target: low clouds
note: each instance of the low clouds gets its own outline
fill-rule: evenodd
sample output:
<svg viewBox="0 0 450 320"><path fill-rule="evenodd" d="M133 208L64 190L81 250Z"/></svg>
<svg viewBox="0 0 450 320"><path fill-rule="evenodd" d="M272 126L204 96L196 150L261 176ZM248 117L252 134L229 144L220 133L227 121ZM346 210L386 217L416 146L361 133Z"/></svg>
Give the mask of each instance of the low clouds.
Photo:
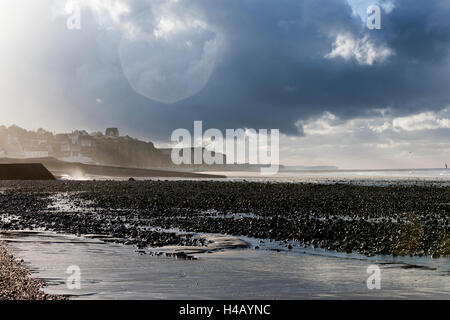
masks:
<svg viewBox="0 0 450 320"><path fill-rule="evenodd" d="M347 169L372 169L416 167L441 168L450 156L450 108L446 108L439 112L430 112L415 114L405 117L393 117L387 110L382 110L377 117L369 118L356 118L349 120L344 120L328 112L301 123L305 133L304 137L282 137L281 154L286 163L314 163L320 165L327 165L331 164Z"/></svg>
<svg viewBox="0 0 450 320"><path fill-rule="evenodd" d="M360 65L373 65L374 62L383 62L393 54L393 51L389 48L383 45L377 46L371 41L368 35L366 35L360 39L356 39L350 34L338 34L335 42L333 45L333 50L324 56L327 58L332 59L340 57L346 60L355 59Z"/></svg>
<svg viewBox="0 0 450 320"><path fill-rule="evenodd" d="M395 131L399 131L403 130L408 131L429 130L444 129L450 129L450 108L446 108L437 114L433 112L427 112L409 116L405 117L400 117L393 120L393 128Z"/></svg>
<svg viewBox="0 0 450 320"><path fill-rule="evenodd" d="M344 120L329 112L327 112L315 118L310 119L306 121L300 121L296 124L302 127L305 135L318 135L327 136L338 133L354 133L359 130L371 131L380 134L388 132L395 134L404 132L425 131L444 129L450 129L450 107L448 107L438 112L427 112L401 117L394 117L388 114L380 114L380 116L371 118L357 118L349 120ZM446 133L450 134L450 130Z"/></svg>

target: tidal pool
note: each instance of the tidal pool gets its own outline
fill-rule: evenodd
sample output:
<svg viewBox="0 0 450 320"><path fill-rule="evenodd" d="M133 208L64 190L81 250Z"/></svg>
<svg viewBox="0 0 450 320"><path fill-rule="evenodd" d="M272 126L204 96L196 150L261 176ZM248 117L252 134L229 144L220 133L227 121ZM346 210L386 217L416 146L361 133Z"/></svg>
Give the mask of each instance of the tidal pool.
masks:
<svg viewBox="0 0 450 320"><path fill-rule="evenodd" d="M71 299L396 299L401 298L450 299L450 259L411 258L375 257L368 258L352 254L337 254L318 249L298 248L287 250L275 242L264 242L259 250L247 248L222 250L196 255L197 260L188 260L138 253L134 247L104 242L100 240L49 232L23 231L1 233L0 237L19 260L23 259L25 265L35 277L45 280L49 284L45 289L46 293L70 295ZM381 289L369 290L366 282L370 275L366 269L372 265L378 266L381 271ZM66 273L70 266L80 267L81 275L81 289L69 289L66 281L71 274ZM260 243L260 240L241 237L244 241Z"/></svg>

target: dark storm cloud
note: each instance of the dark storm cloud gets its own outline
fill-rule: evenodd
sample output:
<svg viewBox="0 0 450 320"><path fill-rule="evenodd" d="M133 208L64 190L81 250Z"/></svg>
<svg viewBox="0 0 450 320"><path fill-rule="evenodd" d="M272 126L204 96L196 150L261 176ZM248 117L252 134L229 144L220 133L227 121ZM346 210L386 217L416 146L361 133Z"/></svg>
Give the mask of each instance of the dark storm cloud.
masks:
<svg viewBox="0 0 450 320"><path fill-rule="evenodd" d="M377 109L389 108L394 117L429 110L440 110L449 104L450 92L448 85L450 78L449 56L450 40L450 8L447 2L438 0L422 1L394 0L395 7L390 13L382 12L382 30L368 30L360 18L352 14L352 9L345 0L328 1L322 0L196 0L179 2L179 6L184 6L202 13L208 23L223 34L225 40L209 82L202 90L190 98L171 104L160 103L135 93L123 76L117 52L118 36L111 31L89 28L89 32L97 30L95 35L86 36L84 41L92 47L83 54L84 62L76 67L77 77L72 85L76 88L68 92L68 99L74 99L91 119L115 124L137 135L167 139L173 129L180 127L191 128L193 120L204 120L204 127L227 128L243 127L258 128L279 128L286 134L299 134L296 122L328 111L344 119L374 115ZM356 41L367 36L374 50L388 49L391 54L370 63L363 63L353 56L346 59L342 56L325 57L335 48L334 44L338 35L346 35ZM141 1L132 1L132 12L126 16L131 21L139 13L142 20L143 5ZM95 104L95 97L101 97L103 105ZM149 13L149 22L154 17Z"/></svg>

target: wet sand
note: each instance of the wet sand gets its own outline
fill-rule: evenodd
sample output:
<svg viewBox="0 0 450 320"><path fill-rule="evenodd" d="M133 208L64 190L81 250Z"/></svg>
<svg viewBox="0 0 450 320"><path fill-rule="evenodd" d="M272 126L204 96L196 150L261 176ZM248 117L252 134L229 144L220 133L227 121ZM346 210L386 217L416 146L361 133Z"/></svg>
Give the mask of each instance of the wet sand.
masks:
<svg viewBox="0 0 450 320"><path fill-rule="evenodd" d="M258 250L247 248L230 248L210 253L198 251L195 260L176 259L162 255L150 256L151 249L146 250L147 254L130 246L108 243L96 239L46 232L14 232L0 235L18 257L26 261L34 276L47 282L46 293L67 295L72 299L220 299L425 299L450 299L450 284L448 280L450 269L449 259L438 259L380 256L370 258L352 254L335 254L319 249L298 249L288 250L272 242ZM372 265L378 265L381 270L381 290L368 290L366 283L368 277L367 268ZM81 289L70 289L66 286L67 268L73 265L79 266L81 273Z"/></svg>
<svg viewBox="0 0 450 320"><path fill-rule="evenodd" d="M275 240L285 242L294 240L301 246L312 246L338 252L355 252L369 256L377 254L446 257L450 256L450 188L445 186L364 186L345 184L330 184L326 185L270 183L200 181L100 181L94 182L59 181L55 182L0 182L3 192L0 196L2 218L0 228L7 230L42 229L82 235L101 234L108 241L128 244L140 247L158 247L170 245L195 246L205 245L204 240L193 238L191 233L196 232L223 234ZM169 230L174 228L188 233L182 234L175 232L159 232L156 227Z"/></svg>

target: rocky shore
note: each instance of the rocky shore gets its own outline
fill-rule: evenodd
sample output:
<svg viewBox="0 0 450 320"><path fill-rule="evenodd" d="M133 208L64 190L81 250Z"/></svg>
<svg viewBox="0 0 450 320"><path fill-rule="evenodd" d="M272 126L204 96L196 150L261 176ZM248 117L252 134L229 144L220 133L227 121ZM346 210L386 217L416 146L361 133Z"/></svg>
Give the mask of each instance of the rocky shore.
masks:
<svg viewBox="0 0 450 320"><path fill-rule="evenodd" d="M0 242L0 300L58 300L67 299L64 297L45 294L41 289L46 284L42 281L31 278L29 271L22 266L9 252L4 245Z"/></svg>
<svg viewBox="0 0 450 320"><path fill-rule="evenodd" d="M427 185L362 186L347 184L305 184L205 181L48 181L44 182L0 182L0 209L0 230L43 229L82 235L98 235L107 241L134 245L139 248L158 247L169 245L205 246L204 240L193 237L193 233L216 233L257 238L263 241L278 241L288 250L295 246L317 247L340 252L356 252L369 256L377 254L450 257L450 187Z"/></svg>

